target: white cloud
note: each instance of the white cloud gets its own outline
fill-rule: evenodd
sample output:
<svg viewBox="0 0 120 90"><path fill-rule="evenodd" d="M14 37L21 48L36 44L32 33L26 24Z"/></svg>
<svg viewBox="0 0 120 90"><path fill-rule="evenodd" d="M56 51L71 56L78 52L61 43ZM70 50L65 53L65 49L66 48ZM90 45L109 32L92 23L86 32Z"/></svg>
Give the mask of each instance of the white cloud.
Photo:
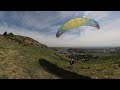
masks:
<svg viewBox="0 0 120 90"><path fill-rule="evenodd" d="M111 15L112 11L85 11L84 15L82 16L85 17L93 18L97 20L98 20L108 17L110 13Z"/></svg>
<svg viewBox="0 0 120 90"><path fill-rule="evenodd" d="M100 30L95 30L95 28L91 27L84 28L84 33L85 33L83 37L82 36L80 37L73 34L74 35L67 34L67 33L65 34L59 39L53 42L59 41L58 42L57 44L58 46L61 45L62 42L63 46L79 46L77 47L82 46L120 46L120 35L119 37L120 31L119 32L120 28L120 24L119 26L120 20L120 19L116 18L115 19L109 20L108 21L110 22L105 23L107 24L102 25ZM99 20L103 19L103 20L105 19L106 21L106 18L111 17L113 18L110 13L113 13L111 12L100 12L102 13L98 12L97 14L97 12L92 13L94 12L90 12L90 16L88 14L85 14L86 16L88 15L88 16L92 18L92 17L97 19ZM100 14L100 18L99 16ZM95 14L96 13L96 16ZM62 40L64 41L61 41Z"/></svg>
<svg viewBox="0 0 120 90"><path fill-rule="evenodd" d="M69 46L67 47L74 46L80 47L83 46L115 46L119 45L120 47L120 27L119 23L120 23L119 15L116 16L118 17L112 17L116 14L114 12L110 11L83 11L81 12L77 11L71 12L73 11L68 12L64 11L61 12L61 11L54 12L50 11L39 11L35 12L16 12L9 14L11 18L19 22L16 23L21 23L25 26L30 27L30 29L23 27L19 27L14 25L9 27L7 23L9 22L5 22L4 19L1 19L4 17L5 13L1 12L0 15L0 20L2 20L2 24L0 26L1 34L5 32L5 31L12 32L15 34L27 36L32 38L40 42L49 46ZM55 23L63 22L65 22L68 18L79 17L80 15L80 18L82 14L85 17L93 18L99 22L101 27L101 29L100 30L96 30L96 28L92 27L80 27L78 28L65 33L59 38L56 38L56 33L58 29L59 29L61 24L57 24ZM48 32L43 31L46 29L44 29L45 27ZM34 29L36 28L37 30ZM32 28L33 27L35 28ZM81 33L83 34L80 34Z"/></svg>

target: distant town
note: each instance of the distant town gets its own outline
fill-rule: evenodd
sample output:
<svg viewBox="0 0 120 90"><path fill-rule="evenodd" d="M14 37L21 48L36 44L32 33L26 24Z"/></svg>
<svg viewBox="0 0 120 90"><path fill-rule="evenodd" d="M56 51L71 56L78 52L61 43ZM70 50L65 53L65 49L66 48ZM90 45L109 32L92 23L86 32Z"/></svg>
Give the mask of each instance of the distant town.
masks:
<svg viewBox="0 0 120 90"><path fill-rule="evenodd" d="M114 47L116 48L112 47L106 47L108 48L104 47L105 48L98 47L100 48L51 48L53 49L58 53L64 54L66 56L72 59L72 58L76 60L88 61L89 60L95 60L99 58L103 58L104 55L106 55L110 56L110 54L119 54L120 52L120 47Z"/></svg>

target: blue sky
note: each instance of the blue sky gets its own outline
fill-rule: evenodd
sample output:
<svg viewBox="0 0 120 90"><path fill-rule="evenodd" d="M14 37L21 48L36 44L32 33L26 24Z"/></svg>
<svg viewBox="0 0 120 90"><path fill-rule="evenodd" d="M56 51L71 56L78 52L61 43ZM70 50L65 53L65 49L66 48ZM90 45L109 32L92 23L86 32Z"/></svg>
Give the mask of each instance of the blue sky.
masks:
<svg viewBox="0 0 120 90"><path fill-rule="evenodd" d="M0 11L0 32L2 35L5 31L9 32L13 32L14 34L26 36L30 37L40 42L41 43L48 45L50 47L82 47L107 46L120 46L120 11ZM69 20L77 17L86 17L95 19L100 25L101 29L99 30L93 27L84 27L86 26L76 28L65 33L59 38L56 38L56 33L60 27L62 25Z"/></svg>

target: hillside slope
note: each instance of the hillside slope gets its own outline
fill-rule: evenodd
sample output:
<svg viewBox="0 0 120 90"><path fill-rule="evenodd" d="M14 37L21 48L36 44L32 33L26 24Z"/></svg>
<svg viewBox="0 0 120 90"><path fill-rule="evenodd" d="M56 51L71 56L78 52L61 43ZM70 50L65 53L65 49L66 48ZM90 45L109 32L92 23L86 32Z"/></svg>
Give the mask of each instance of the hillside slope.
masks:
<svg viewBox="0 0 120 90"><path fill-rule="evenodd" d="M28 37L21 36L17 35L0 35L0 78L3 79L51 79L68 78L79 78L83 79L85 78L89 78L89 77L81 75L80 76L77 72L73 72L73 71L68 69L67 67L69 64L69 58L68 58L61 54L56 53L56 52L49 48L47 46L40 43Z"/></svg>

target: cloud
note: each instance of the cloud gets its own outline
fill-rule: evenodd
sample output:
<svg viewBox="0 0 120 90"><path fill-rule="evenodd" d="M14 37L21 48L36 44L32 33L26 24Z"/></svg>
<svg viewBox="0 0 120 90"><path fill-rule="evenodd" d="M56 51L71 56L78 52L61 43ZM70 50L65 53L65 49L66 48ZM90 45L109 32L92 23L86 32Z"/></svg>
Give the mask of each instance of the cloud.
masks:
<svg viewBox="0 0 120 90"><path fill-rule="evenodd" d="M73 35L71 34L67 34L67 33L61 37L61 40L64 40L59 42L61 43L61 42L66 46L75 46L79 47L84 46L82 47L86 46L90 47L88 46L120 46L120 39L119 35L120 33L119 28L120 30L119 22L120 24L120 19L115 17L115 18L111 15L114 15L114 12L105 12L97 13L97 15L95 15L93 14L97 12L92 13L91 11L90 15L91 19L92 17L98 19L100 22L101 18L104 22L106 22L105 24L101 24L101 29L98 31L94 29L96 28L90 27L82 28L85 30L81 30L85 33L83 37L82 36L80 37L74 34ZM112 20L109 20L109 18L112 18ZM60 46L58 45L59 43L58 41L57 45ZM87 15L89 16L88 13ZM100 17L98 16L101 15Z"/></svg>
<svg viewBox="0 0 120 90"><path fill-rule="evenodd" d="M120 24L119 26L120 20L120 13L119 11L113 12L115 11L19 11L21 12L15 11L1 11L0 14L0 26L1 34L5 32L5 31L12 32L15 34L26 36L30 37L38 41L51 47L56 47L60 46L65 47L74 47L95 46L120 46L120 35L119 37L120 31ZM60 26L67 21L76 17L86 17L93 18L98 21L101 27L101 29L99 30L97 30L93 27L80 27L69 31L63 34L60 38L56 38L56 33Z"/></svg>

